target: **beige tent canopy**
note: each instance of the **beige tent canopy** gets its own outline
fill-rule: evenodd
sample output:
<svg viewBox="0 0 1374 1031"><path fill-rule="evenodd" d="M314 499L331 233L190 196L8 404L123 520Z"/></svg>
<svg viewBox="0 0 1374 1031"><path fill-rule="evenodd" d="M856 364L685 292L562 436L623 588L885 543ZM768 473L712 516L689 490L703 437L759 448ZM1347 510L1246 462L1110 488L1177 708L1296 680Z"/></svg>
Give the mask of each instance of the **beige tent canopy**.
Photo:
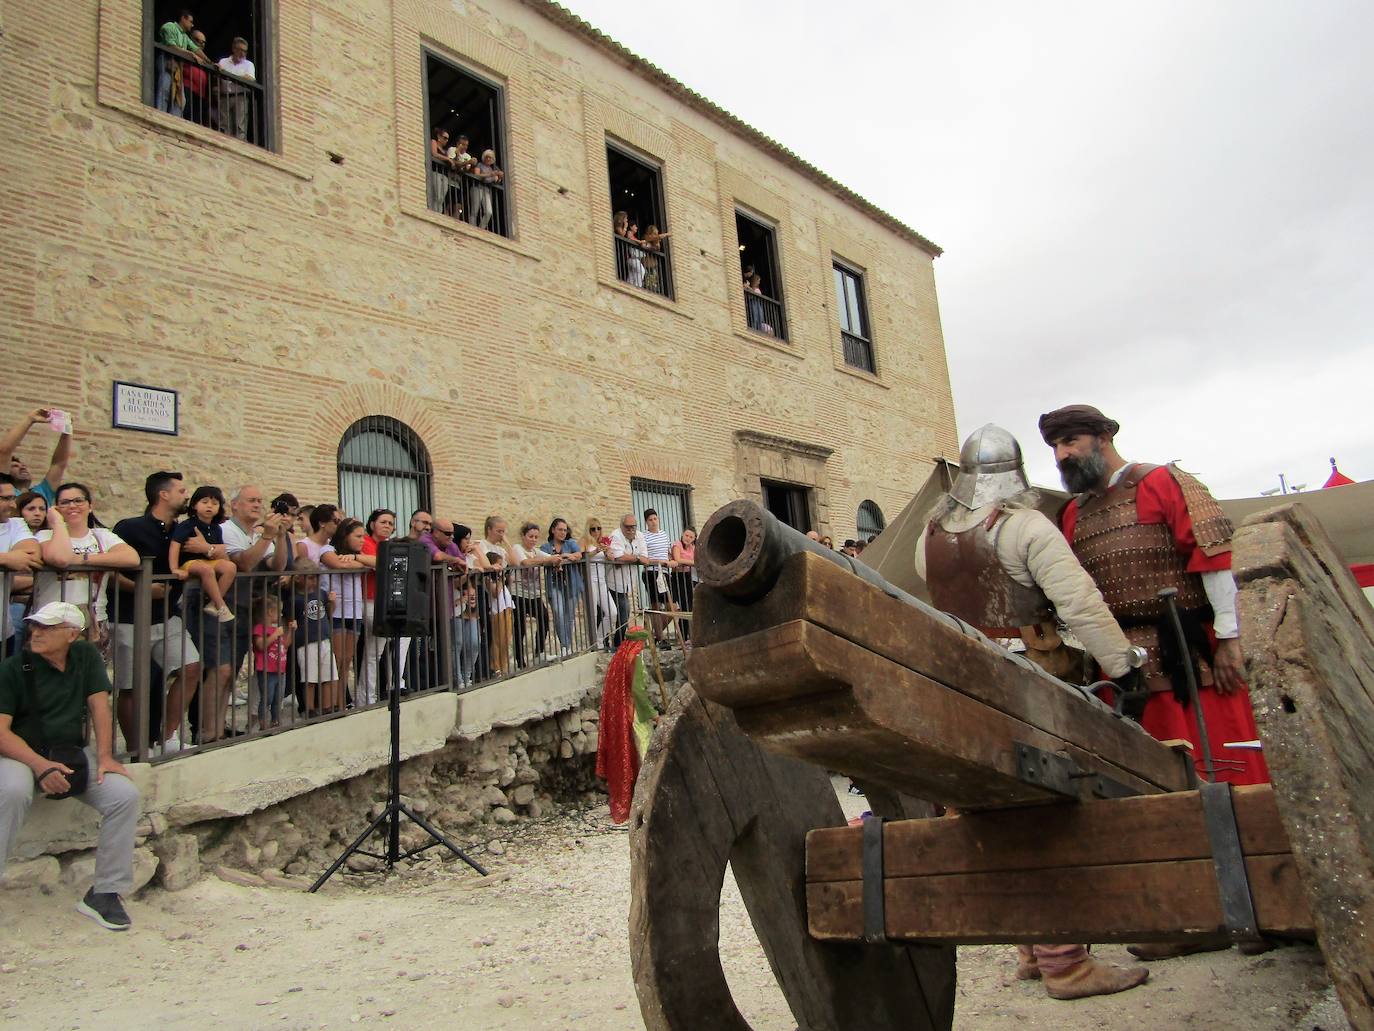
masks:
<svg viewBox="0 0 1374 1031"><path fill-rule="evenodd" d="M1350 565L1374 563L1374 480L1294 495L1225 500L1220 504L1236 525L1252 514L1297 501L1315 516L1335 542L1338 553ZM916 576L913 555L927 522L926 515L957 476L958 464L941 457L914 498L863 553L863 560L898 587L928 601L924 583ZM1041 486L1042 508L1052 519L1068 497L1066 492Z"/></svg>

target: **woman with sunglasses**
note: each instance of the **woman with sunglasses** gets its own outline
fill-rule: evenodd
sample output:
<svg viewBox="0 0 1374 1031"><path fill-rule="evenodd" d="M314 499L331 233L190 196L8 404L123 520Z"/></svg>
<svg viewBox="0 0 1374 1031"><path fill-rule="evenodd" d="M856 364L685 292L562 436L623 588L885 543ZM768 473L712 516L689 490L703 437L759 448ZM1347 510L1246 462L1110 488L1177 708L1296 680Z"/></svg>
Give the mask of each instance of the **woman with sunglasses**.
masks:
<svg viewBox="0 0 1374 1031"><path fill-rule="evenodd" d="M106 572L90 569L96 567L137 568L141 560L135 549L109 530L99 525L94 515L90 489L83 484L70 482L57 487L54 506L48 512L48 528L36 534L47 569L38 573L33 590L33 607L37 609L51 602L64 601L81 607L87 619L87 638L103 643L108 637L105 591L109 578Z"/></svg>
<svg viewBox="0 0 1374 1031"><path fill-rule="evenodd" d="M610 591L606 576L610 542L609 535L603 535L602 520L592 517L588 521L586 534L578 541L582 554L587 560L587 590L590 596L589 608L595 623L595 640L598 647L605 647L609 650L616 619L617 608Z"/></svg>
<svg viewBox="0 0 1374 1031"><path fill-rule="evenodd" d="M583 597L583 583L579 563L582 557L582 551L570 535L570 527L566 520L556 517L550 522L547 541L539 547L546 554L562 556L565 563L573 563L570 568L555 567L547 570L547 594L553 611L555 628L564 656L572 653L577 602Z"/></svg>

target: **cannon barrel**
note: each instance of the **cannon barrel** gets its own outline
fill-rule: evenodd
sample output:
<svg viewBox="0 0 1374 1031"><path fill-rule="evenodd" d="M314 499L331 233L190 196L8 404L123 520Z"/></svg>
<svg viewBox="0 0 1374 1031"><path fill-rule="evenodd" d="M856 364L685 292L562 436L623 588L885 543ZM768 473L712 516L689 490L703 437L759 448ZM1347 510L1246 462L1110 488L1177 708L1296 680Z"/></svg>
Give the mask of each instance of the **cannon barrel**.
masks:
<svg viewBox="0 0 1374 1031"><path fill-rule="evenodd" d="M745 604L760 600L772 589L788 559L801 552L812 553L871 584L890 597L996 650L1007 660L1109 713L1113 710L1086 688L1059 680L1019 653L1011 652L986 637L979 629L896 587L863 562L832 550L782 522L757 503L749 500L735 500L719 508L703 526L697 546L696 567L700 582L735 602Z"/></svg>
<svg viewBox="0 0 1374 1031"><path fill-rule="evenodd" d="M801 551L809 551L872 584L888 595L952 625L963 625L957 620L893 585L874 570L860 561L824 546L782 522L754 501L738 500L725 504L711 516L703 527L697 549L696 568L701 582L740 602L754 601L763 596L775 583L787 559Z"/></svg>

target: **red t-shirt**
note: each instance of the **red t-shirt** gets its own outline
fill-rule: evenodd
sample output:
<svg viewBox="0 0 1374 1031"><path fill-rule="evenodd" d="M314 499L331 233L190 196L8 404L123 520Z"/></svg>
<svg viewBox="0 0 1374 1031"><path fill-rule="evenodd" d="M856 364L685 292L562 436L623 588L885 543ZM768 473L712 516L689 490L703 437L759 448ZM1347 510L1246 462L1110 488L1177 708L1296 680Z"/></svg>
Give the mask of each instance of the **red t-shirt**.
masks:
<svg viewBox="0 0 1374 1031"><path fill-rule="evenodd" d="M375 575L371 571L363 575L363 588L365 600L375 600ZM359 551L361 555L369 555L375 557L378 552L379 543L369 534L364 537Z"/></svg>
<svg viewBox="0 0 1374 1031"><path fill-rule="evenodd" d="M1187 557L1187 572L1198 573L1231 569L1231 552L1227 551L1214 556L1207 556L1197 544L1181 488L1167 467L1159 467L1145 476L1138 485L1136 502L1139 522L1146 525L1163 524L1170 527L1176 550ZM1072 545L1078 514L1077 499L1072 499L1061 514L1061 527L1066 538Z"/></svg>

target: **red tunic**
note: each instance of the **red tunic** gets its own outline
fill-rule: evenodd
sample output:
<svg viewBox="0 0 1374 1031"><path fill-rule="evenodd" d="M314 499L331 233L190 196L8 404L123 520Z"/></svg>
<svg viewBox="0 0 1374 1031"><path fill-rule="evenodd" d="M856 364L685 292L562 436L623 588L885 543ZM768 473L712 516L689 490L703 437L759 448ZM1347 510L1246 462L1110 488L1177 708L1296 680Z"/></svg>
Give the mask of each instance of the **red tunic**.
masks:
<svg viewBox="0 0 1374 1031"><path fill-rule="evenodd" d="M1262 752L1224 748L1225 743L1254 740L1259 737L1247 688L1224 696L1212 685L1199 687L1199 696L1213 750L1217 779L1235 784L1268 783L1269 775ZM1140 524L1164 524L1170 528L1177 551L1187 557L1187 571L1197 573L1231 569L1230 551L1208 557L1197 544L1181 488L1166 467L1161 467L1146 475L1138 484L1137 511ZM1171 691L1151 694L1140 723L1157 740L1187 740L1192 743L1198 771L1203 772L1201 741L1194 715L1175 698ZM1072 545L1078 513L1077 499L1070 501L1061 514L1061 528Z"/></svg>

